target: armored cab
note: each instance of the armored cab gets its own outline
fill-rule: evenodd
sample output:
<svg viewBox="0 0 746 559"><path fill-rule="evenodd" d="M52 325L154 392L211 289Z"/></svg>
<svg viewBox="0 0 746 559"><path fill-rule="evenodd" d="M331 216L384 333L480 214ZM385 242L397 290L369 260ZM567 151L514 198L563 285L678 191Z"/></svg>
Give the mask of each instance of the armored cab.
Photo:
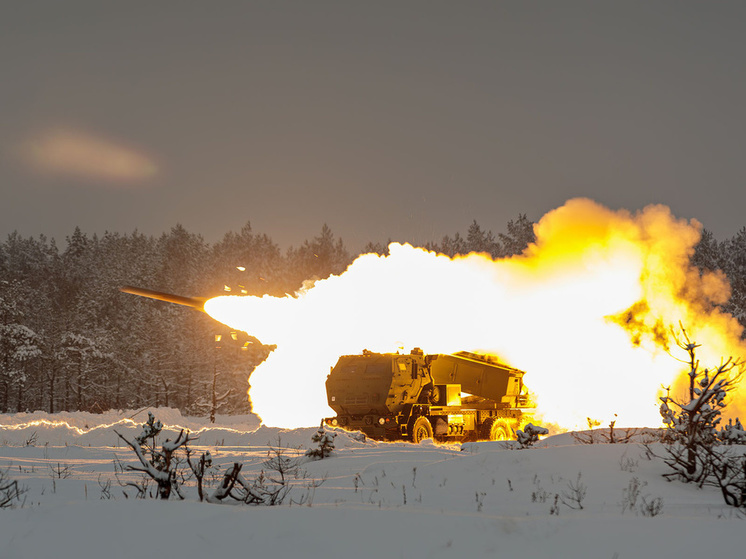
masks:
<svg viewBox="0 0 746 559"><path fill-rule="evenodd" d="M496 440L512 438L514 432L525 419L525 410L531 407L523 382L523 372L500 363L492 357L469 353L425 355L417 348L409 354L382 354L365 351L360 355L341 356L326 380L328 404L338 415L324 420L327 424L360 431L377 440L410 440L416 443L425 438L448 439L475 439Z"/></svg>

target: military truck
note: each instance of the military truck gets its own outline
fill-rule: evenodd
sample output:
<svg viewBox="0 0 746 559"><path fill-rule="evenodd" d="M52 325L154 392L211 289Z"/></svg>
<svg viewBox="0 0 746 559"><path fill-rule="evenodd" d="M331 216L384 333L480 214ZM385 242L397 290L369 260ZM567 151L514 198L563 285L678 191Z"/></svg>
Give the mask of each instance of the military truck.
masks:
<svg viewBox="0 0 746 559"><path fill-rule="evenodd" d="M428 438L440 440L503 440L513 438L514 431L528 421L527 410L532 407L523 380L524 372L502 364L494 357L466 352L426 355L416 347L410 354L383 354L363 351L362 355L341 356L326 380L328 404L338 416L322 420L328 425L361 431L371 438L382 440L409 440L416 443ZM120 291L185 306L204 312L205 298L181 296L124 285Z"/></svg>
<svg viewBox="0 0 746 559"><path fill-rule="evenodd" d="M418 347L409 354L376 353L365 350L361 355L342 355L327 377L326 386L328 404L338 415L323 420L324 424L362 432L375 440L408 440L416 443L429 438L440 440L505 440L513 438L514 431L527 421L526 412L532 406L523 382L524 372L507 366L490 356L465 352L425 355Z"/></svg>

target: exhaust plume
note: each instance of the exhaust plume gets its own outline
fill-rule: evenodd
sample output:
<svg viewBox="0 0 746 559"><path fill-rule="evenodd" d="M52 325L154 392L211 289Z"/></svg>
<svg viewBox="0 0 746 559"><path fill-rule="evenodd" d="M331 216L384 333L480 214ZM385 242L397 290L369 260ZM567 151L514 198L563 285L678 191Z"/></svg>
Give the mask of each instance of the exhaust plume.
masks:
<svg viewBox="0 0 746 559"><path fill-rule="evenodd" d="M278 348L251 376L250 396L255 410L267 425L286 427L315 424L333 412L326 406L325 378L340 355L360 353L364 348L383 353L420 347L427 353L447 353L463 350L494 354L509 365L527 371L525 379L544 419L568 428L584 427L588 417L608 422L617 413L619 426L660 426L658 398L663 386L674 385L685 367L671 356L677 349L672 336L681 323L693 341L702 344L698 354L704 367L719 364L721 356L746 356L738 321L715 307L729 298L729 285L722 274L700 273L688 263L700 234L701 224L675 218L666 206L650 206L637 213L613 211L587 199L574 199L545 215L535 226L536 240L522 255L496 261L484 253L452 258L409 245L391 243L388 257L368 253L357 258L343 274L320 281L294 298L221 296L207 301L204 309L214 318ZM731 413L744 409L743 389L731 395Z"/></svg>

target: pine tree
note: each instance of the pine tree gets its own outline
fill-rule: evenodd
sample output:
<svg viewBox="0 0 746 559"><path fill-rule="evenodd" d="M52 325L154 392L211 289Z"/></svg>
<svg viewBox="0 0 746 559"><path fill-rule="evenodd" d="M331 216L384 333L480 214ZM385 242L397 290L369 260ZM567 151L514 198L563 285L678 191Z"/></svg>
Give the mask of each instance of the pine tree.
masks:
<svg viewBox="0 0 746 559"><path fill-rule="evenodd" d="M298 291L305 281L324 279L332 275L340 275L351 262L351 258L344 246L342 239L335 239L334 235L328 225L324 224L319 236L315 237L310 241L305 241L303 245L297 249L290 248L286 256L289 277L293 286L292 292Z"/></svg>
<svg viewBox="0 0 746 559"><path fill-rule="evenodd" d="M20 299L24 291L21 282L1 280L0 285L0 409L4 414L10 411L13 397L12 390L16 389L16 411L20 411L25 407L23 395L28 379L28 368L30 363L41 356L40 343L38 335L28 327L24 325L23 303Z"/></svg>
<svg viewBox="0 0 746 559"><path fill-rule="evenodd" d="M741 324L746 326L746 227L744 227L732 238L721 245L721 256L722 268L729 280L731 288L731 296L729 301L724 305L723 309L735 317Z"/></svg>
<svg viewBox="0 0 746 559"><path fill-rule="evenodd" d="M702 272L708 271L712 272L716 270L722 269L722 260L721 247L711 231L703 228L700 239L691 258L691 264L696 267Z"/></svg>
<svg viewBox="0 0 746 559"><path fill-rule="evenodd" d="M468 252L485 253L493 257L499 255L501 251L501 247L490 230L485 232L481 228L475 219L467 231L466 249Z"/></svg>
<svg viewBox="0 0 746 559"><path fill-rule="evenodd" d="M690 341L683 327L682 334L676 345L688 355L686 362L689 368L687 391L682 398L672 396L669 389L661 399L660 413L667 428L665 454L664 461L672 471L667 477L675 477L684 481L697 483L701 486L712 472L711 450L718 442L718 426L721 420L721 413L726 404L727 393L734 389L740 377L743 365L740 360L729 358L713 369L701 369L695 352L699 345Z"/></svg>
<svg viewBox="0 0 746 559"><path fill-rule="evenodd" d="M367 242L362 251L362 254L366 254L373 253L383 256L387 256L389 253L388 247L392 241L390 238L386 243L374 242Z"/></svg>
<svg viewBox="0 0 746 559"><path fill-rule="evenodd" d="M529 220L525 214L520 214L516 220L510 220L507 225L507 234L499 233L499 239L502 245L502 256L505 257L521 254L530 244L536 241L534 230L534 223Z"/></svg>
<svg viewBox="0 0 746 559"><path fill-rule="evenodd" d="M442 238L440 245L434 245L431 249L453 258L455 256L469 253L468 252L467 243L458 232L452 237L447 235Z"/></svg>
<svg viewBox="0 0 746 559"><path fill-rule="evenodd" d="M312 442L316 444L316 448L307 449L305 455L320 460L330 456L335 447L334 440L336 437L336 433L325 430L322 425L311 437Z"/></svg>
<svg viewBox="0 0 746 559"><path fill-rule="evenodd" d="M279 247L267 236L254 234L248 221L239 233L231 232L226 233L222 240L211 247L210 268L214 274L213 287L218 295L225 285L231 289L230 294L271 295L284 295L287 289L282 280L283 261Z"/></svg>

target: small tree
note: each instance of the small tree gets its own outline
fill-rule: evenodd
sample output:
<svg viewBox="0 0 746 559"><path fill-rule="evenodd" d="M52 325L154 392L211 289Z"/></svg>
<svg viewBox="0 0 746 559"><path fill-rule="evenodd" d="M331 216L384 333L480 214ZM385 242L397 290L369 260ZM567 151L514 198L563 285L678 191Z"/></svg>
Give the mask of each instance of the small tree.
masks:
<svg viewBox="0 0 746 559"><path fill-rule="evenodd" d="M328 432L321 425L317 432L313 434L311 438L312 442L317 444L316 448L307 449L305 455L320 460L331 455L335 447L334 440L336 437L336 433Z"/></svg>
<svg viewBox="0 0 746 559"><path fill-rule="evenodd" d="M676 339L677 345L688 354L688 358L685 362L689 366L688 377L688 389L682 400L672 396L669 388L661 399L660 413L667 428L665 435L666 444L664 462L673 470L665 477L675 477L687 482L694 482L702 486L712 470L712 449L718 442L718 433L717 428L721 420L721 412L726 405L725 400L727 393L733 389L740 378L743 365L740 360L731 358L722 361L717 368L701 370L696 354L696 349L701 346L691 341L682 326L682 339Z"/></svg>
<svg viewBox="0 0 746 559"><path fill-rule="evenodd" d="M187 443L195 439L190 439L189 434L182 429L175 441L165 440L161 446L161 450L157 450L157 438L163 427L162 423L154 418L152 412L148 412L148 421L144 424L141 434L131 441L116 430L115 432L132 450L136 454L141 466L133 466L129 465L125 468L130 471L136 471L145 473L157 483L158 489L158 495L160 499L170 499L172 490L183 500L180 490L174 453L181 447L186 447Z"/></svg>

